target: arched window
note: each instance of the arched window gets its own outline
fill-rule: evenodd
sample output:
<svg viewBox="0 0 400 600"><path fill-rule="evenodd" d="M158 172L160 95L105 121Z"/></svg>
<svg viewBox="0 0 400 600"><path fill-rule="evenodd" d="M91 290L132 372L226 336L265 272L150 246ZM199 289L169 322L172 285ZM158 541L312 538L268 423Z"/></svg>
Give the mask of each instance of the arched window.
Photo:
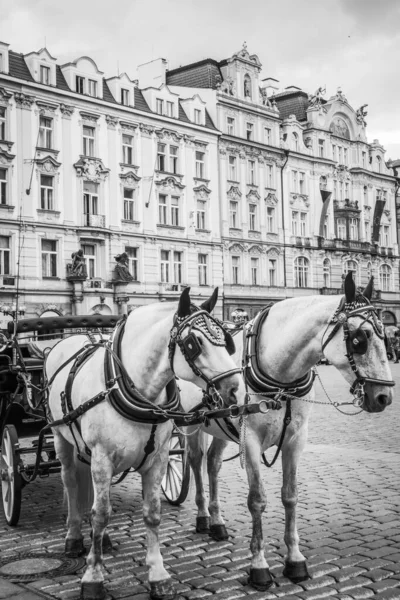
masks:
<svg viewBox="0 0 400 600"><path fill-rule="evenodd" d="M247 74L245 74L244 79L244 97L247 98L252 98L252 86L251 77Z"/></svg>
<svg viewBox="0 0 400 600"><path fill-rule="evenodd" d="M324 259L323 264L323 287L329 288L331 285L331 264L329 259Z"/></svg>
<svg viewBox="0 0 400 600"><path fill-rule="evenodd" d="M382 264L379 269L379 275L380 289L383 291L390 291L391 287L391 268L390 266L386 264Z"/></svg>
<svg viewBox="0 0 400 600"><path fill-rule="evenodd" d="M373 263L369 262L367 264L366 274L367 272L367 281L369 281L372 275L372 264Z"/></svg>
<svg viewBox="0 0 400 600"><path fill-rule="evenodd" d="M327 177L325 176L320 176L319 184L320 190L326 190L327 188Z"/></svg>
<svg viewBox="0 0 400 600"><path fill-rule="evenodd" d="M378 156L376 157L377 163L377 172L381 173L382 171L382 160L380 156Z"/></svg>
<svg viewBox="0 0 400 600"><path fill-rule="evenodd" d="M299 149L299 141L298 136L296 132L293 132L292 135L292 142L293 150L298 151Z"/></svg>
<svg viewBox="0 0 400 600"><path fill-rule="evenodd" d="M358 280L358 266L356 262L352 260L347 260L344 264L344 266L343 271L346 276L351 270L353 276L353 280L357 286Z"/></svg>
<svg viewBox="0 0 400 600"><path fill-rule="evenodd" d="M304 288L309 287L309 262L307 258L303 257L297 257L294 262L295 287Z"/></svg>

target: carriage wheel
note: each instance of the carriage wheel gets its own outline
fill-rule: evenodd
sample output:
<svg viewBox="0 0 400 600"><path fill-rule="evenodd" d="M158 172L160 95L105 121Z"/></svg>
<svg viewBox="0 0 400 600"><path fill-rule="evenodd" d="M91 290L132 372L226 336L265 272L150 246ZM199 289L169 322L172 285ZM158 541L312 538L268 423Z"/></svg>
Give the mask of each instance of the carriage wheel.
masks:
<svg viewBox="0 0 400 600"><path fill-rule="evenodd" d="M18 436L15 426L11 425L6 425L3 430L1 448L1 464L0 469L3 506L3 511L8 525L16 525L19 519L21 506L21 499L22 479L18 469L20 459L17 451L18 447Z"/></svg>
<svg viewBox="0 0 400 600"><path fill-rule="evenodd" d="M173 434L170 441L169 459L166 474L162 482L161 487L164 495L170 504L175 505L179 505L186 500L189 490L191 473L189 463L187 457L186 444L186 440L184 436L180 434Z"/></svg>

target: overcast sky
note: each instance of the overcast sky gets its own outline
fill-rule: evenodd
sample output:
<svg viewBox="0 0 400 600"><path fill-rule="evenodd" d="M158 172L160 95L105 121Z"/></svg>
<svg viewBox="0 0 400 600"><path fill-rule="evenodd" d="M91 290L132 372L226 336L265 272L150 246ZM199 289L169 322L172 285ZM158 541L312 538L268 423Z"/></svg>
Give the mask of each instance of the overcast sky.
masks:
<svg viewBox="0 0 400 600"><path fill-rule="evenodd" d="M9 43L12 50L23 53L38 50L46 44L48 51L62 63L86 54L94 59L98 67L108 77L125 71L134 80L137 65L159 57L167 58L170 69L206 58L220 60L231 56L246 41L249 52L257 54L263 65L262 77L273 77L279 80L281 88L295 85L310 93L321 85L326 85L327 97L334 95L339 85L352 106L356 109L362 104L368 103L367 130L368 142L378 138L387 150L385 158L400 158L399 78L400 36L400 0L129 0L71 0L67 2L49 0L0 0L0 40Z"/></svg>

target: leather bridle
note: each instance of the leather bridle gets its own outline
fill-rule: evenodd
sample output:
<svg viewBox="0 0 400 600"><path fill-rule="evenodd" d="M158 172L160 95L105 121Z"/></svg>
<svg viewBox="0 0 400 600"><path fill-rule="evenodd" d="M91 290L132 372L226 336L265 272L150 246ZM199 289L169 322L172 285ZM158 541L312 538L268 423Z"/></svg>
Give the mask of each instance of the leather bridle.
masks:
<svg viewBox="0 0 400 600"><path fill-rule="evenodd" d="M228 337L230 334L221 326L219 321L211 316L206 310L198 310L184 318L180 317L175 313L173 325L170 334L170 341L168 347L170 365L174 373L173 363L176 345L178 345L185 359L195 375L201 378L206 384L206 389L204 392L204 403L210 408L223 406L223 400L216 387L216 383L228 377L242 372L242 368L235 368L224 372L211 378L208 377L196 366L195 361L202 353L202 348L193 330L197 330L204 334L211 343L215 346L229 346ZM183 337L183 332L188 326L189 328L187 335Z"/></svg>
<svg viewBox="0 0 400 600"><path fill-rule="evenodd" d="M392 380L382 380L361 375L354 358L354 354L358 354L362 355L366 353L368 348L368 338L366 332L360 328L365 321L371 324L376 335L383 340L385 336L383 326L377 315L376 308L369 303L368 299L363 296L357 302L349 305L345 303L344 297L331 320L329 321L329 325L334 323L334 326L328 337L322 345L322 353L341 327L343 327L344 339L346 346L346 356L349 362L351 368L356 378L350 388L350 393L354 394L354 405L360 407L363 405L365 394L364 388L366 383L393 387L396 383ZM358 328L353 331L349 330L349 319L360 317L362 321Z"/></svg>

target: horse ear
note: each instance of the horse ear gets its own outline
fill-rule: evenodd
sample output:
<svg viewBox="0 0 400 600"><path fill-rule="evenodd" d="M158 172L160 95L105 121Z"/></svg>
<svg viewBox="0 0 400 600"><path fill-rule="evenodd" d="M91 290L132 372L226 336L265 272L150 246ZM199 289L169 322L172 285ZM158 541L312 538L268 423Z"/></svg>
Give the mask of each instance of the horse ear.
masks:
<svg viewBox="0 0 400 600"><path fill-rule="evenodd" d="M344 287L346 302L349 303L353 302L355 300L355 296L356 288L351 271L349 271L345 278Z"/></svg>
<svg viewBox="0 0 400 600"><path fill-rule="evenodd" d="M368 299L369 300L371 300L373 288L373 282L374 278L372 275L368 283L363 292L364 297Z"/></svg>
<svg viewBox="0 0 400 600"><path fill-rule="evenodd" d="M191 313L191 302L189 293L190 291L190 287L186 287L181 294L179 301L177 313L178 318L184 318L190 315Z"/></svg>
<svg viewBox="0 0 400 600"><path fill-rule="evenodd" d="M218 297L218 287L216 287L213 293L210 298L203 302L200 307L201 309L205 310L210 313L212 312L216 304Z"/></svg>

